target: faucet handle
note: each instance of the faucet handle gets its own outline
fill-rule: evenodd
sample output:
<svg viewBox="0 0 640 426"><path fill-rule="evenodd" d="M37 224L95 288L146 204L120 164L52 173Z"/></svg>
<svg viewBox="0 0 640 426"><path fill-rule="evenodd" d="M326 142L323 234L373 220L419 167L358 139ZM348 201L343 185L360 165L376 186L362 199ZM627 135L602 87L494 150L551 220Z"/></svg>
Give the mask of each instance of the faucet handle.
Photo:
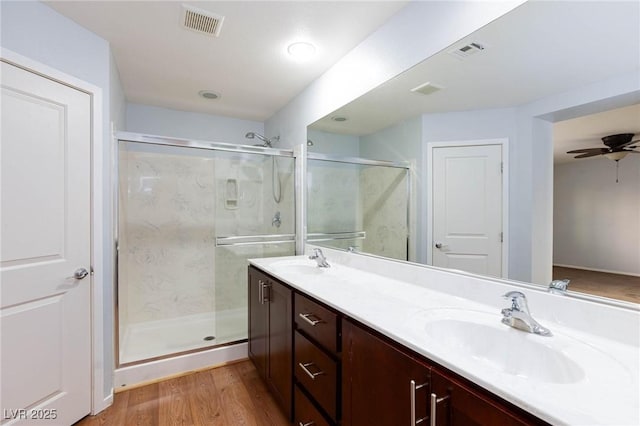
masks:
<svg viewBox="0 0 640 426"><path fill-rule="evenodd" d="M568 286L571 280L567 279L563 279L561 280L554 280L549 284L548 289L549 292L561 294L567 291Z"/></svg>
<svg viewBox="0 0 640 426"><path fill-rule="evenodd" d="M522 292L518 291L510 291L506 293L505 293L502 297L506 299L526 298L526 297Z"/></svg>
<svg viewBox="0 0 640 426"><path fill-rule="evenodd" d="M527 310L526 305L526 295L519 291L509 291L502 296L506 299L510 299L512 303L511 309L518 311Z"/></svg>

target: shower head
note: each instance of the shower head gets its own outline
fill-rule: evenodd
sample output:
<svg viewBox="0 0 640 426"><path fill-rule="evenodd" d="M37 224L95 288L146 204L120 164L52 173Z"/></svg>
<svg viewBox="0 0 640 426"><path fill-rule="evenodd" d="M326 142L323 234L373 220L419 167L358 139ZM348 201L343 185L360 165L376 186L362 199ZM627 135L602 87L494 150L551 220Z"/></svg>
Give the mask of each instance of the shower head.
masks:
<svg viewBox="0 0 640 426"><path fill-rule="evenodd" d="M268 139L264 136L258 133L252 132L247 132L244 138L251 139L257 138L263 142L264 143L257 146L272 147L272 143L279 140L279 137L277 136L271 139Z"/></svg>

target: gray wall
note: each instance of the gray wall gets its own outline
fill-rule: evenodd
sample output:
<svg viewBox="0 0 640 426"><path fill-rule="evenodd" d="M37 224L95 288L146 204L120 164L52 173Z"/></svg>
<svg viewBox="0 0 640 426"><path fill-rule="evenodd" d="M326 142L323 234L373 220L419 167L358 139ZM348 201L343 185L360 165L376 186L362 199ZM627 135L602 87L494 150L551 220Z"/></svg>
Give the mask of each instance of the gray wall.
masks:
<svg viewBox="0 0 640 426"><path fill-rule="evenodd" d="M308 139L312 140L314 145L308 148L309 153L314 153L327 154L345 157L359 157L360 155L359 147L360 139L358 136L350 135L343 135L311 129L309 129L307 133Z"/></svg>
<svg viewBox="0 0 640 426"><path fill-rule="evenodd" d="M217 142L240 144L246 144L261 143L256 139L252 140L244 138L247 132L253 132L264 134L264 126L261 122L218 116L209 114L189 112L151 106L128 103L126 109L126 130L132 132L156 135L203 140ZM275 147L282 146L276 143ZM276 135L267 135L271 137Z"/></svg>
<svg viewBox="0 0 640 426"><path fill-rule="evenodd" d="M104 355L105 371L103 395L106 399L112 392L113 341L113 304L112 219L112 205L110 185L111 143L110 123L113 119L118 127L124 127L120 111L124 110L124 97L113 65L108 42L73 22L42 3L33 1L2 1L1 6L1 41L2 47L102 88L103 101L103 132L104 184L103 199L105 227L102 231L105 243L103 264L104 270L96 271L103 278L104 320ZM112 110L118 116L111 117Z"/></svg>
<svg viewBox="0 0 640 426"><path fill-rule="evenodd" d="M553 260L555 264L589 269L593 269L640 276L640 155L629 155L619 162L619 183L615 183L616 167L615 162L601 157L573 161L554 166L554 219Z"/></svg>

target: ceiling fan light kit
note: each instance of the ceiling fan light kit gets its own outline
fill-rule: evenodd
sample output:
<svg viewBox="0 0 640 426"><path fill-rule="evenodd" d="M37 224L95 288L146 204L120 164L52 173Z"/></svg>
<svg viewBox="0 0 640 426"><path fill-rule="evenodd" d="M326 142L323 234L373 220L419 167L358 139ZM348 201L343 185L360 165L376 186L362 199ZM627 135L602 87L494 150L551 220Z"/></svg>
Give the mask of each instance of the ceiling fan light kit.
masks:
<svg viewBox="0 0 640 426"><path fill-rule="evenodd" d="M573 158L587 158L600 155L616 162L616 183L618 183L618 171L619 161L624 158L630 153L640 153L640 151L635 151L636 146L631 146L631 145L640 141L640 140L633 140L634 133L622 133L620 134L610 135L602 138L602 142L609 148L590 148L568 151L567 154L578 154Z"/></svg>

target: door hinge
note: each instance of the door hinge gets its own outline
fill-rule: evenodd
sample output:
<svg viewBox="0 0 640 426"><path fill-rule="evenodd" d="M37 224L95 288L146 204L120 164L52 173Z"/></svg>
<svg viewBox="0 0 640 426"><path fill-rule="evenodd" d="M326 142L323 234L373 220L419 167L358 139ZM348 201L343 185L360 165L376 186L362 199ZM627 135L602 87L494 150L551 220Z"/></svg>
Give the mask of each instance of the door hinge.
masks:
<svg viewBox="0 0 640 426"><path fill-rule="evenodd" d="M504 164L502 161L500 164L500 172L503 173L504 169Z"/></svg>
<svg viewBox="0 0 640 426"><path fill-rule="evenodd" d="M502 244L503 240L503 232L501 232L500 235L500 241Z"/></svg>

